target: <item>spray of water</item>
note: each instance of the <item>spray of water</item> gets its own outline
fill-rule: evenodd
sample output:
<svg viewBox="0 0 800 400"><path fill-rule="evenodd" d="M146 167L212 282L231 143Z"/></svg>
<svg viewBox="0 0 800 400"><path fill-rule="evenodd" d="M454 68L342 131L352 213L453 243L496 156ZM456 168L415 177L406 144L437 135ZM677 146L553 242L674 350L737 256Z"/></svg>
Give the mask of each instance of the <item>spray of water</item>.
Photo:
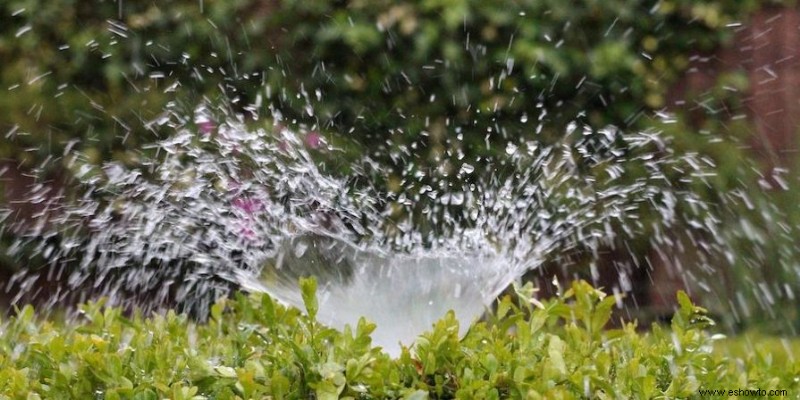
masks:
<svg viewBox="0 0 800 400"><path fill-rule="evenodd" d="M692 189L712 175L713 161L695 154L675 155L663 137L653 132L624 133L612 127L597 131L573 123L556 144L535 141L509 142L498 157L462 161L454 168L423 168L412 163L402 170L400 189L388 190L374 184L376 177L389 175L389 168L365 157L350 167L347 175L339 175L314 159L314 151L339 152L316 132L295 132L277 124L261 127L232 113L212 113L206 104L187 115L171 111L152 123L174 132L170 137L151 146L137 168L109 162L98 168L82 162L77 152L71 158L80 189L73 198L54 197L34 228L19 236L9 253L18 256L32 252L43 258L47 274L67 277L64 293L94 291L118 305L157 308L172 300L202 315L211 301L236 288L264 292L287 304L303 308L297 284L299 277L314 276L319 282L320 321L340 328L365 316L378 324L373 340L394 355L450 309L468 326L510 283L557 254L575 252L593 253L631 238L646 236L655 244L664 244L673 225L685 228L704 258L720 247L716 213ZM29 272L16 277L23 287L34 285ZM31 192L30 199L43 198L43 186Z"/></svg>

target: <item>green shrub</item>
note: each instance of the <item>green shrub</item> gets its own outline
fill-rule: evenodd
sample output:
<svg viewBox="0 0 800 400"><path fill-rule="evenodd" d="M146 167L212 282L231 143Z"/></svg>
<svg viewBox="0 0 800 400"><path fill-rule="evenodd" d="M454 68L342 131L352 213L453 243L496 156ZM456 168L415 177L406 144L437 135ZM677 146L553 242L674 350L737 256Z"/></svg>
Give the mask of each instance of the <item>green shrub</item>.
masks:
<svg viewBox="0 0 800 400"><path fill-rule="evenodd" d="M461 146L467 154L482 155L487 134L496 142L519 136L535 137L541 116L546 135L562 135L564 124L582 115L595 126L610 124L639 127L640 116L663 106L667 90L688 64L690 52L714 50L733 33L724 24L742 20L761 2L721 0L711 1L677 0L654 3L635 0L584 1L530 0L511 2L505 7L474 0L364 1L360 0L304 2L292 0L264 3L251 0L221 1L174 0L162 2L9 0L0 5L0 60L5 65L0 75L0 88L10 95L0 97L0 132L12 139L0 147L0 157L19 157L34 167L48 155L59 155L69 141L78 138L93 163L112 157L125 160L136 159L128 150L153 139L156 121L168 103L195 104L204 97L228 96L241 107L258 102L256 110L263 115L270 106L280 110L287 119L324 129L349 130L350 146L384 155L385 140L398 144L419 143L419 162ZM455 129L464 129L464 144L454 141Z"/></svg>
<svg viewBox="0 0 800 400"><path fill-rule="evenodd" d="M679 294L680 308L669 329L656 328L643 335L633 323L618 329L606 329L616 299L579 281L558 298L540 302L531 298L532 287L522 287L520 301L502 298L494 314L473 326L462 340L458 336L458 322L451 313L418 339L413 350L405 349L400 357L393 360L372 345L369 335L375 325L363 320L342 333L322 326L296 309L285 308L266 296L243 297L216 305L208 324L196 324L177 314L125 317L119 309L103 307L102 302L84 305L77 322L56 322L38 317L29 306L2 324L0 340L0 398L198 399L203 398L410 398L696 398L699 389L736 388L785 389L795 395L800 389L795 378L800 371L800 362L792 358L778 365L763 351L734 358L714 349L714 341L705 330L712 322L683 294ZM306 306L313 315L313 286L305 282Z"/></svg>

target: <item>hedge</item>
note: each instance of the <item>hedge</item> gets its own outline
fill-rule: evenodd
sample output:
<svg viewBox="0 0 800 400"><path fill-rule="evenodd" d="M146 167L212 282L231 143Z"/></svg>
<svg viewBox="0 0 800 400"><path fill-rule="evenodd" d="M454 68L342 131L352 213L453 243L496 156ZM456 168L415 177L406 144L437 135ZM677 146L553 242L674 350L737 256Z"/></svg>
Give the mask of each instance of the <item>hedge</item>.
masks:
<svg viewBox="0 0 800 400"><path fill-rule="evenodd" d="M196 324L173 312L145 317L125 315L118 309L103 307L102 302L85 305L74 321L38 317L29 306L2 324L0 340L0 398L198 399L275 398L398 398L415 399L438 398L602 398L699 398L699 390L714 389L786 390L789 395L797 394L800 363L791 356L777 363L767 348L740 355L715 349L720 338L706 330L714 323L682 293L677 296L681 306L668 328L656 327L648 333L640 333L633 322L616 329L605 329L618 299L579 281L555 299L536 301L531 286L520 288L518 301L507 297L498 302L497 311L471 327L463 339L458 336L459 321L450 313L418 338L415 345L394 359L372 346L369 334L376 326L364 320L340 333L314 322L314 281L303 281L308 316L295 309L287 309L266 296L250 296L216 304L208 324Z"/></svg>

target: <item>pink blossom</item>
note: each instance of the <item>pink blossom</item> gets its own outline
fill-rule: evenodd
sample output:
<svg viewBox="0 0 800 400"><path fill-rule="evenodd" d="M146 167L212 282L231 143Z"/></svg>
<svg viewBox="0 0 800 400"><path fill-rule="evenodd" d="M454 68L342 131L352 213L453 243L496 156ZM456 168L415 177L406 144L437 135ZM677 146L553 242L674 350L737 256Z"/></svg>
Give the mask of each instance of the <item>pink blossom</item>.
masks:
<svg viewBox="0 0 800 400"><path fill-rule="evenodd" d="M262 201L258 199L247 197L238 197L233 200L232 205L236 208L241 210L248 215L252 215L262 210L264 205Z"/></svg>
<svg viewBox="0 0 800 400"><path fill-rule="evenodd" d="M206 121L199 122L197 125L200 132L204 135L209 135L215 131L216 129L216 124L210 120L206 120Z"/></svg>
<svg viewBox="0 0 800 400"><path fill-rule="evenodd" d="M305 142L306 146L312 149L317 149L321 146L323 142L322 137L317 131L310 131L305 137Z"/></svg>
<svg viewBox="0 0 800 400"><path fill-rule="evenodd" d="M243 226L239 231L239 233L243 239L252 240L256 239L256 235L254 231L250 228L246 226Z"/></svg>

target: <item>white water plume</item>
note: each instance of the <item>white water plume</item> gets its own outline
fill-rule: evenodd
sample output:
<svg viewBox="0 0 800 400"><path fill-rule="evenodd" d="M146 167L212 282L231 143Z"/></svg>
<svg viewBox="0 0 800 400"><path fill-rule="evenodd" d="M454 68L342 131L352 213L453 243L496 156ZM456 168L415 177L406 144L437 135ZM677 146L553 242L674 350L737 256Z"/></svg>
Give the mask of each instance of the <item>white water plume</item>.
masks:
<svg viewBox="0 0 800 400"><path fill-rule="evenodd" d="M320 321L338 328L355 324L362 315L379 325L373 339L393 355L451 309L462 320L463 332L509 284L556 254L577 250L593 252L618 240L649 234L651 242L665 241L665 234L675 223L692 221L696 230L713 233L717 222L708 207L690 187L708 177L709 161L694 155L674 156L665 140L654 132L624 133L612 127L597 132L575 125L555 144L526 141L510 143L500 157L461 163L454 177L415 165L403 170L400 190L387 190L373 184L374 177L390 175L390 169L366 158L351 166L349 175L338 175L316 161L309 147L326 146L326 152L338 152L317 135L310 146L307 137L282 127L256 128L229 114L218 124L200 108L194 118L171 114L156 123L174 130L173 136L152 146L153 154L135 168L108 162L99 169L75 164L83 195L52 207L46 224L18 240L14 250L32 246L48 262L50 274L66 274L69 291L91 286L114 303L158 308L170 299L203 315L209 303L233 287L265 292L286 304L303 308L297 282L301 276L315 276L319 283ZM695 240L713 242L713 235Z"/></svg>

